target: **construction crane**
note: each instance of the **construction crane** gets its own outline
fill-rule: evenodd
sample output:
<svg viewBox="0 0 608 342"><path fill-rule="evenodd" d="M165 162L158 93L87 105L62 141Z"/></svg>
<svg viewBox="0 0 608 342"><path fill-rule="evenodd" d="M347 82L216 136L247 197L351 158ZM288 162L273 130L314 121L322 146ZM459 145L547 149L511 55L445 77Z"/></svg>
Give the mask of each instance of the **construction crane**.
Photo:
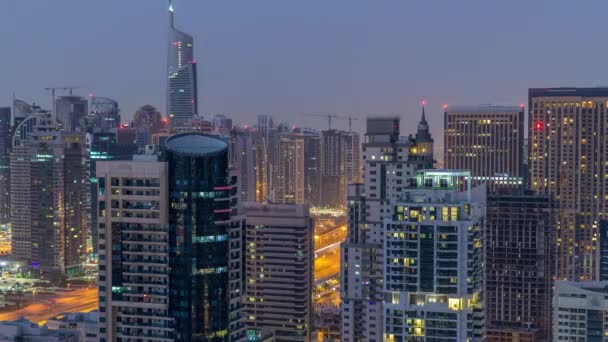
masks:
<svg viewBox="0 0 608 342"><path fill-rule="evenodd" d="M349 116L334 116L339 119L348 120L349 124L349 132L353 133L352 132L352 121L354 120L358 120L360 119L355 117Z"/></svg>
<svg viewBox="0 0 608 342"><path fill-rule="evenodd" d="M328 128L329 130L333 129L331 128L332 118L340 118L340 116L333 114L325 114L327 115L319 114L306 114L308 115L320 117L327 117L328 119Z"/></svg>
<svg viewBox="0 0 608 342"><path fill-rule="evenodd" d="M55 104L55 96L56 90L70 91L69 92L69 96L73 95L73 90L79 88L77 87L70 87L64 86L62 87L49 87L43 88L47 91L51 91L53 113L54 116L56 111Z"/></svg>
<svg viewBox="0 0 608 342"><path fill-rule="evenodd" d="M354 120L358 120L360 119L355 117L349 116L344 116L333 114L308 114L306 115L321 117L326 117L328 120L328 129L332 130L332 119L347 120L348 120L349 124L349 132L352 132L352 121Z"/></svg>

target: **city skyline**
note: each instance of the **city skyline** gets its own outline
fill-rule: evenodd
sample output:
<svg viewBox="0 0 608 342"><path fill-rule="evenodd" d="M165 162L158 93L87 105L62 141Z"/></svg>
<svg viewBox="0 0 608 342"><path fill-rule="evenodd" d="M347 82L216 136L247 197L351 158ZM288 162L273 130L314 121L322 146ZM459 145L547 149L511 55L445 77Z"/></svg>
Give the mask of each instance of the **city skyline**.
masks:
<svg viewBox="0 0 608 342"><path fill-rule="evenodd" d="M551 7L520 2L508 5L475 3L470 6L396 3L373 6L360 1L326 3L285 4L275 1L252 4L246 2L206 3L181 0L175 2L176 16L180 28L195 36L195 58L199 63L199 94L202 114L227 113L241 123L253 124L257 114L283 115L285 122L326 129L326 121L297 113L347 113L363 118L368 114L399 114L404 119L417 119L421 98L428 101L428 119L434 136L440 138L442 104L480 104L511 105L525 103L527 87L596 86L603 84L597 73L605 47L590 43L600 35L600 10L588 11L560 2ZM125 3L115 0L86 4L70 1L54 2L52 6L40 0L9 2L0 16L0 35L8 51L21 51L3 56L10 67L3 70L6 82L0 85L0 102L9 105L14 91L17 97L47 105L51 97L42 88L57 85L80 86L76 93L86 96L89 92L118 100L125 120L131 118L136 109L146 104L164 109L166 51L167 1L134 1ZM572 64L573 51L558 51L559 41L565 38L588 46L594 51L584 63ZM584 17L586 25L575 29L550 25L549 18L574 20ZM37 75L36 86L19 71L26 68ZM12 34L26 16L30 20L19 36ZM355 131L362 131L363 121L354 122ZM536 18L533 14L540 10L548 15ZM347 129L347 122L338 122L339 128ZM144 18L146 25L132 25ZM537 51L547 51L549 58Z"/></svg>

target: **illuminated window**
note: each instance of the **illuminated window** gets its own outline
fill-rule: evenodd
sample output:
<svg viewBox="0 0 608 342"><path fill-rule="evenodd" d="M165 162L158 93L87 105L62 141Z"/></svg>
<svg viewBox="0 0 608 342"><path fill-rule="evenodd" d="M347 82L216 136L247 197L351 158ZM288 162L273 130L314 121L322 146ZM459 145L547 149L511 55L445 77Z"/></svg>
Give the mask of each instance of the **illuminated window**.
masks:
<svg viewBox="0 0 608 342"><path fill-rule="evenodd" d="M448 301L448 308L451 310L457 311L462 309L462 299L458 298L449 298Z"/></svg>

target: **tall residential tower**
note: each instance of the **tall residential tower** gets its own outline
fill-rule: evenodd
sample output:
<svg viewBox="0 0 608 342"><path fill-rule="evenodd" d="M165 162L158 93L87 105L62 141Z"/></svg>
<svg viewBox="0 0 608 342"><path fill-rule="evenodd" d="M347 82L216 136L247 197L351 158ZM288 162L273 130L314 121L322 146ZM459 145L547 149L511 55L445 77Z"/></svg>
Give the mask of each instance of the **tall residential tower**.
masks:
<svg viewBox="0 0 608 342"><path fill-rule="evenodd" d="M608 88L543 88L529 90L529 155L530 185L532 189L544 195L553 196L558 204L556 222L557 278L575 280L597 280L599 276L599 255L598 251L599 229L599 222L608 213L608 184L605 179L608 175L608 151L605 146L608 135Z"/></svg>
<svg viewBox="0 0 608 342"><path fill-rule="evenodd" d="M523 170L524 156L523 152L524 136L524 106L465 106L447 108L444 113L444 142L445 146L444 157L445 167L450 169L471 170L474 185L487 182L491 190L497 187L521 187L523 180Z"/></svg>

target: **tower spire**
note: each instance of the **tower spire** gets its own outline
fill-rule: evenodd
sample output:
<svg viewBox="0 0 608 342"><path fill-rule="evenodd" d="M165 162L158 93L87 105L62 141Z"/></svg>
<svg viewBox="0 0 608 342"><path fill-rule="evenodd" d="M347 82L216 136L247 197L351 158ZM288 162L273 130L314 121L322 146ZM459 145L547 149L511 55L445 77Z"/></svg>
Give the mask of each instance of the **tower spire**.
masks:
<svg viewBox="0 0 608 342"><path fill-rule="evenodd" d="M422 115L420 123L424 123L426 124L425 114L425 110L426 102L424 99L422 102Z"/></svg>
<svg viewBox="0 0 608 342"><path fill-rule="evenodd" d="M173 0L169 0L169 4L168 8L169 12L169 20L170 28L174 28L174 15Z"/></svg>

